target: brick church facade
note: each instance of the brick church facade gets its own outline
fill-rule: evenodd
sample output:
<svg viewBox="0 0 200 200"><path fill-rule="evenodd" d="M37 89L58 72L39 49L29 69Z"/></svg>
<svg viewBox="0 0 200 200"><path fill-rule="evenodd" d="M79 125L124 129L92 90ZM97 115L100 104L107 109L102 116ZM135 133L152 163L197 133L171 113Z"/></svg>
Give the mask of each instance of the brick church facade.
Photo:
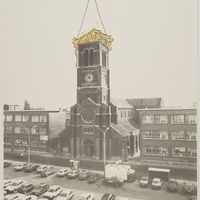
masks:
<svg viewBox="0 0 200 200"><path fill-rule="evenodd" d="M129 155L139 150L139 143L138 130L129 124L128 118L123 120L123 125L118 124L117 111L117 107L111 103L110 96L110 80L109 57L109 52L111 49L112 38L98 30L94 29L79 38L75 39L73 43L74 43L76 49L77 61L77 101L75 105L71 107L70 120L70 146L71 156L75 158L87 158L101 160L103 159L104 147L106 152L106 159L112 159L113 157L117 157L123 160L127 160Z"/></svg>

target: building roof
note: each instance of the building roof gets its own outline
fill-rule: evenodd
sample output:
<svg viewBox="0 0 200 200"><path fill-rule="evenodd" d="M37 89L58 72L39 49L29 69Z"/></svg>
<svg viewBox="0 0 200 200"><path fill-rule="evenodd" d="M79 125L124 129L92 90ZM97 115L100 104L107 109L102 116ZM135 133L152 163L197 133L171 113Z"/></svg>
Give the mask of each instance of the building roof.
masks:
<svg viewBox="0 0 200 200"><path fill-rule="evenodd" d="M167 110L165 111L170 110L168 111L173 110L178 110L176 111L185 110L192 110L196 111L197 109L198 108L193 108L189 107L191 108L187 107L189 108L175 107L164 107L160 108L154 108L140 109L136 109L139 111L163 111Z"/></svg>
<svg viewBox="0 0 200 200"><path fill-rule="evenodd" d="M130 133L134 133L132 134L136 133L134 134L138 133L139 130L131 125L129 121L130 120L125 119L120 121L119 120L118 124L111 123L111 128L113 129L121 135L124 136L130 135Z"/></svg>
<svg viewBox="0 0 200 200"><path fill-rule="evenodd" d="M170 171L170 169L166 169L158 168L149 167L148 170L148 171L161 172L165 172L169 173Z"/></svg>
<svg viewBox="0 0 200 200"><path fill-rule="evenodd" d="M143 98L131 99L127 99L128 103L132 105L132 107L137 108L158 108L162 107L163 100L160 96L159 98Z"/></svg>
<svg viewBox="0 0 200 200"><path fill-rule="evenodd" d="M115 105L116 106L118 107L116 108L133 108L133 106L125 99L119 99L111 98L111 103Z"/></svg>
<svg viewBox="0 0 200 200"><path fill-rule="evenodd" d="M14 112L18 113L17 112L19 113L22 112L20 113L25 112L55 112L53 113L57 112L61 112L58 110L4 110L4 112Z"/></svg>

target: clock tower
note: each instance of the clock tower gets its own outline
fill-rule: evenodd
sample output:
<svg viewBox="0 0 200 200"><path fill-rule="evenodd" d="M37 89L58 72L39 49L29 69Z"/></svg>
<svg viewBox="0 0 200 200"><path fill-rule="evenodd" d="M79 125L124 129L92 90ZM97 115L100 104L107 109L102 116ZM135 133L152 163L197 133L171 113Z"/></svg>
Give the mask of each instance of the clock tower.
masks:
<svg viewBox="0 0 200 200"><path fill-rule="evenodd" d="M111 49L111 44L113 40L111 37L101 32L100 30L92 29L91 31L73 40L77 58L77 102L71 109L71 118L70 122L71 130L71 155L74 157L83 157L99 159L103 159L103 132L107 129L109 129L110 123L116 119L116 113L114 107L110 102L110 90L109 67L109 62L108 56ZM111 143L109 136L109 133L107 133L106 140L106 155L108 158L111 153L109 150L109 146Z"/></svg>

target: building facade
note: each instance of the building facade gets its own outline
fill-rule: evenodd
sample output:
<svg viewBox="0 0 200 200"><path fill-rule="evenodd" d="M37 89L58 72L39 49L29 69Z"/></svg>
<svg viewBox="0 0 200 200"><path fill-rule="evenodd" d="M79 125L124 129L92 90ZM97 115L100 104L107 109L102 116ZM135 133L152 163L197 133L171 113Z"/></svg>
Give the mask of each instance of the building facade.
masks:
<svg viewBox="0 0 200 200"><path fill-rule="evenodd" d="M136 109L139 113L140 129L140 135L141 159L146 161L150 160L154 160L166 162L196 163L197 155L197 109L190 109L172 108L174 109L166 108L154 108L152 109Z"/></svg>
<svg viewBox="0 0 200 200"><path fill-rule="evenodd" d="M4 110L4 147L7 148L11 149L12 152L16 149L23 149L27 150L29 146L29 139L30 141L30 146L32 150L39 150L46 151L48 150L49 132L49 113L55 113L60 111L33 110Z"/></svg>

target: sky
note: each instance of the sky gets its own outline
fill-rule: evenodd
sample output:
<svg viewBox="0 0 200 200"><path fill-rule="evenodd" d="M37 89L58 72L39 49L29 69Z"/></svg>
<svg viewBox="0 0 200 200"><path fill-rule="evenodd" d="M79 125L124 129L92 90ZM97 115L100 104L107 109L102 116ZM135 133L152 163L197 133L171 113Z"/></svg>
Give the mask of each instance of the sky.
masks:
<svg viewBox="0 0 200 200"><path fill-rule="evenodd" d="M114 38L112 49L109 55L111 90L111 97L116 98L145 98L162 97L164 101L164 106L179 106L186 107L190 106L197 101L198 82L197 75L198 71L197 62L198 51L197 50L197 0L97 0L99 9L105 25L107 34ZM47 109L52 109L70 107L76 103L76 82L77 80L75 62L76 63L75 53L72 41L77 35L86 5L88 0L3 0L3 7L2 35L3 47L3 103L24 105L24 99L28 100L32 107L36 107L41 106ZM81 33L85 33L94 27L103 30L95 7L94 0L90 0L90 2L88 10Z"/></svg>

